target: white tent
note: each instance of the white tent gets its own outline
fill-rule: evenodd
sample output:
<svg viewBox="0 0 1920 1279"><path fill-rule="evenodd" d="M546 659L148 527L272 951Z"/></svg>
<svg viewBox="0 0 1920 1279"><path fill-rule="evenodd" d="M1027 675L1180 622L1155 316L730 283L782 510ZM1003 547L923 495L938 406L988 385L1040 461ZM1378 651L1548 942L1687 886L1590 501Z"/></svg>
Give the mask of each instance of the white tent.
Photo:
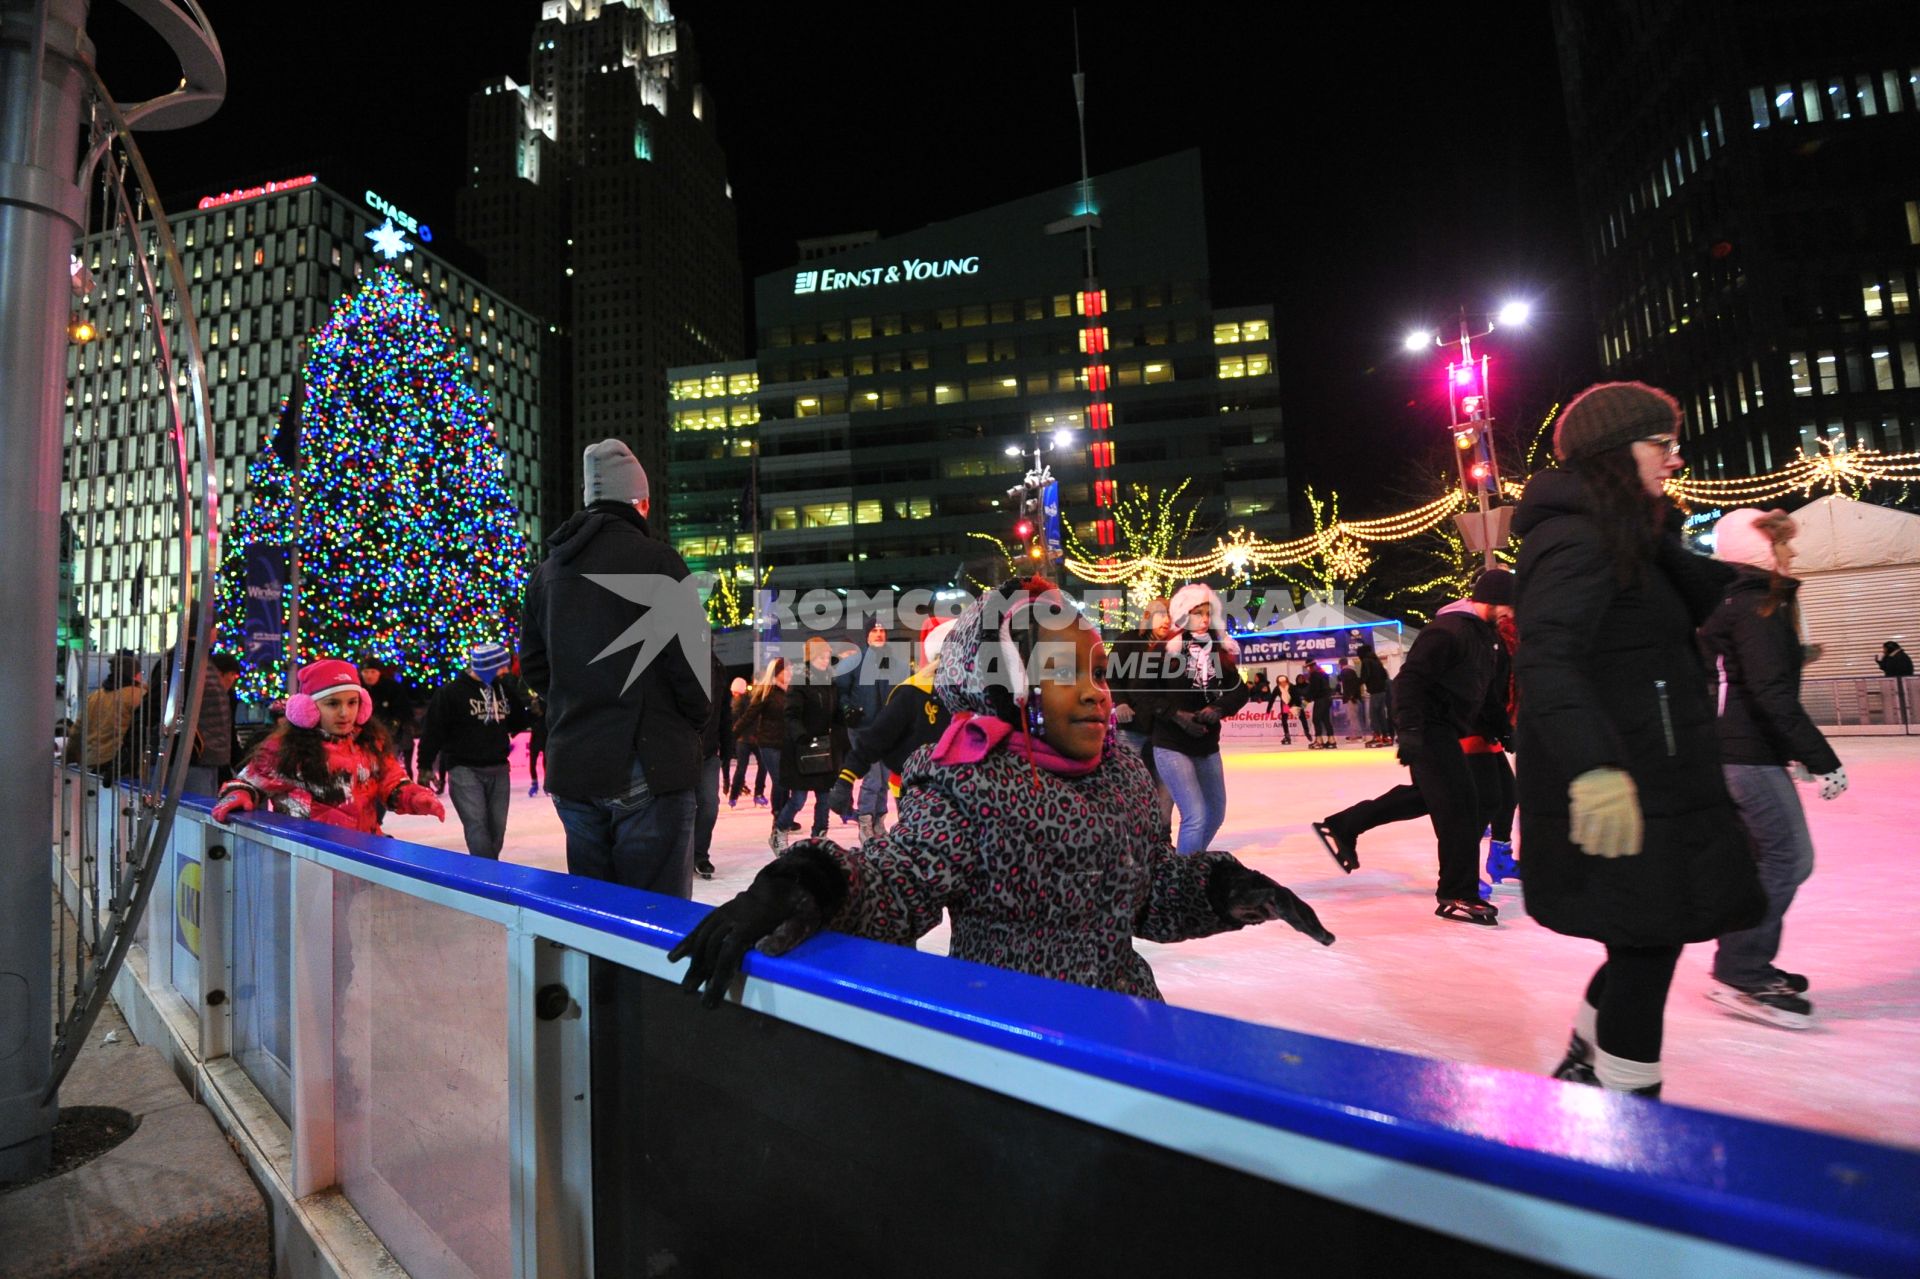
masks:
<svg viewBox="0 0 1920 1279"><path fill-rule="evenodd" d="M1794 575L1804 581L1799 596L1808 639L1823 648L1820 658L1805 669L1809 678L1878 676L1874 660L1885 640L1896 640L1911 651L1920 648L1920 516L1835 495L1819 499L1793 513L1796 523Z"/></svg>

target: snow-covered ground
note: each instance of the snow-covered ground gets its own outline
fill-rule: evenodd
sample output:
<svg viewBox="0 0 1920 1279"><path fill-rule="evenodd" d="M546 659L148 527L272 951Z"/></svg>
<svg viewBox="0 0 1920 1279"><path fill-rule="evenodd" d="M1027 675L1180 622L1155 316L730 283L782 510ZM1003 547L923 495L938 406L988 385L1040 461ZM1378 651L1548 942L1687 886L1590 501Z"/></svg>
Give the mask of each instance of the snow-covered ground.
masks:
<svg viewBox="0 0 1920 1279"><path fill-rule="evenodd" d="M1434 918L1432 829L1424 822L1382 828L1362 839L1360 871L1343 876L1310 832L1308 823L1405 778L1388 752L1354 745L1327 752L1252 744L1227 747L1229 815L1217 843L1306 897L1340 941L1322 949L1279 924L1177 945L1141 943L1170 1002L1195 1009L1430 1056L1529 1071L1546 1071L1560 1058L1578 999L1602 952L1595 943L1556 935L1526 918L1517 884L1496 889L1502 924L1492 930ZM1803 787L1817 851L1816 869L1788 915L1779 966L1811 977L1815 1026L1797 1033L1732 1017L1708 1000L1710 948L1694 945L1684 954L1668 1006L1665 1053L1667 1100L1920 1148L1920 822L1920 738L1836 738L1853 784L1847 795L1825 804ZM768 857L769 812L744 800L736 810L722 806L713 846L716 878L694 883L695 899L716 904L742 889ZM506 860L563 871L564 834L549 798L527 798L523 746L518 744ZM442 847L464 848L452 813L444 827L426 818L391 818L388 834ZM945 925L920 943L923 950L945 953ZM853 832L835 820L837 838Z"/></svg>

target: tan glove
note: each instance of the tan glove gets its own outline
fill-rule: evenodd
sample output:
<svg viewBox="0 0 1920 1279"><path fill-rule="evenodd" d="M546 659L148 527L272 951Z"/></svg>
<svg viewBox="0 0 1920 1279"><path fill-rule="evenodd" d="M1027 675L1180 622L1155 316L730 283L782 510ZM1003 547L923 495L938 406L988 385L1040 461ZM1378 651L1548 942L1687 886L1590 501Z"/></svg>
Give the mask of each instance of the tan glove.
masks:
<svg viewBox="0 0 1920 1279"><path fill-rule="evenodd" d="M1570 820L1570 838L1584 853L1608 858L1638 855L1643 847L1643 820L1634 783L1627 771L1610 767L1591 770L1576 777L1569 786Z"/></svg>

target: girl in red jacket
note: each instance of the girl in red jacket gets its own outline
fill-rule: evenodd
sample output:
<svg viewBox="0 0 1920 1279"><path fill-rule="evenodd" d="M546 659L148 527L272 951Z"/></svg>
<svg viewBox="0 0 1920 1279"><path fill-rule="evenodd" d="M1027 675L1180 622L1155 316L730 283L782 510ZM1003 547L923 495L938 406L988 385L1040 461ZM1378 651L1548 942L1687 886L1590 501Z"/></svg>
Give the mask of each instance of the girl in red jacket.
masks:
<svg viewBox="0 0 1920 1279"><path fill-rule="evenodd" d="M238 775L223 787L212 817L221 822L265 805L275 812L368 833L379 833L385 811L445 818L444 806L429 790L412 782L391 748L385 728L371 716L372 702L351 662L325 658L301 669L298 692L289 699L285 720L256 749Z"/></svg>

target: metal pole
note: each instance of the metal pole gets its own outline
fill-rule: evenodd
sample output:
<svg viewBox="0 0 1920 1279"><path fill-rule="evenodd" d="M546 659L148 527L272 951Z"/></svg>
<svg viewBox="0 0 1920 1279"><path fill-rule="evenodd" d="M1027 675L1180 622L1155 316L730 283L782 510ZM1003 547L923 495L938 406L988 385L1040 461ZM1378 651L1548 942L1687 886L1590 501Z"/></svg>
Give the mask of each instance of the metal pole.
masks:
<svg viewBox="0 0 1920 1279"><path fill-rule="evenodd" d="M52 790L48 775L57 598L66 347L72 300L69 263L84 218L85 198L77 180L85 80L79 61L92 56L84 37L88 0L0 0L0 317L0 498L0 545L7 547L7 607L0 611L0 713L13 730L0 735L0 938L0 1181L33 1176L47 1167L58 1103L45 1096L51 1075Z"/></svg>

